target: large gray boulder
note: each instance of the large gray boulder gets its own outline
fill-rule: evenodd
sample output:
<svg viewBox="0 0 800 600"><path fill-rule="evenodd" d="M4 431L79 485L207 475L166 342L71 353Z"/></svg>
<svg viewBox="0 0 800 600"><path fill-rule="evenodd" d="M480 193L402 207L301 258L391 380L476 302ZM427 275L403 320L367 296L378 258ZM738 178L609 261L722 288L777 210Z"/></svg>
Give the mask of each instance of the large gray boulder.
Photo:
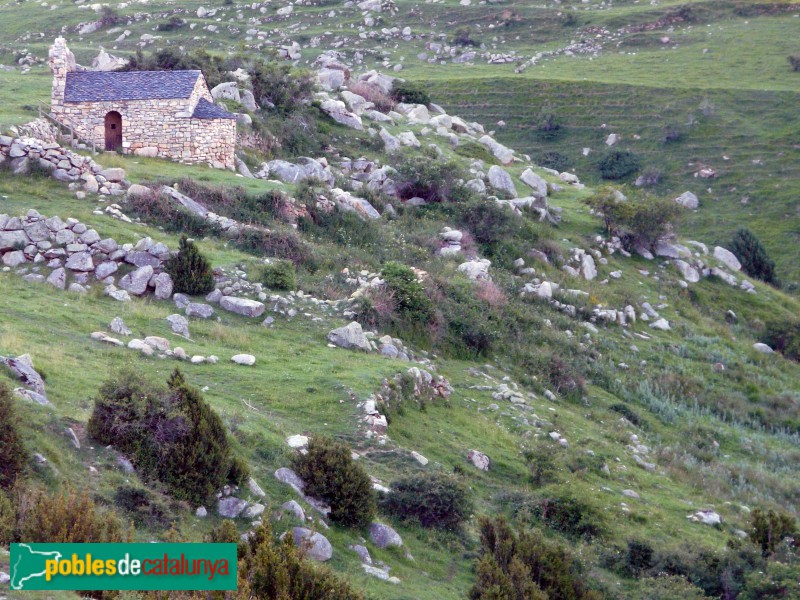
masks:
<svg viewBox="0 0 800 600"><path fill-rule="evenodd" d="M239 91L237 82L223 82L211 89L211 94L214 100L229 99L237 102L241 102L241 97Z"/></svg>
<svg viewBox="0 0 800 600"><path fill-rule="evenodd" d="M305 482L290 468L282 467L275 471L274 475L277 480L290 486L300 495L304 495Z"/></svg>
<svg viewBox="0 0 800 600"><path fill-rule="evenodd" d="M16 251L8 252L3 255L2 259L3 265L8 267L15 268L27 262L27 258L22 250L18 250Z"/></svg>
<svg viewBox="0 0 800 600"><path fill-rule="evenodd" d="M10 250L12 250L16 247L20 247L28 245L31 242L25 232L21 230L16 230L12 231L0 231L0 252L4 252Z"/></svg>
<svg viewBox="0 0 800 600"><path fill-rule="evenodd" d="M149 282L153 275L153 266L146 265L139 268L123 277L119 282L119 287L131 294L137 295L141 295L146 292Z"/></svg>
<svg viewBox="0 0 800 600"><path fill-rule="evenodd" d="M332 546L328 540L319 532L315 532L303 527L294 527L292 533L295 545L302 549L306 557L321 562L329 561L332 557L333 551Z"/></svg>
<svg viewBox="0 0 800 600"><path fill-rule="evenodd" d="M493 164L488 171L488 179L491 186L496 189L504 191L513 197L517 196L516 188L511 177L503 168Z"/></svg>
<svg viewBox="0 0 800 600"><path fill-rule="evenodd" d="M336 100L329 99L322 102L320 106L321 110L331 117L336 122L359 131L364 129L360 116L349 111L343 102Z"/></svg>
<svg viewBox="0 0 800 600"><path fill-rule="evenodd" d="M383 549L389 547L398 547L403 545L402 539L400 536L394 529L387 525L375 522L370 525L369 530L370 540L379 548Z"/></svg>
<svg viewBox="0 0 800 600"><path fill-rule="evenodd" d="M0 356L0 364L5 364L11 371L15 375L19 378L22 384L36 392L43 395L45 394L45 388L44 381L34 368L30 355L24 354L15 358Z"/></svg>
<svg viewBox="0 0 800 600"><path fill-rule="evenodd" d="M722 247L718 246L713 249L713 256L728 268L733 271L741 271L741 264L737 257L732 252Z"/></svg>
<svg viewBox="0 0 800 600"><path fill-rule="evenodd" d="M691 210L697 209L699 205L699 201L696 195L689 191L687 191L675 198L675 202L684 207Z"/></svg>
<svg viewBox="0 0 800 600"><path fill-rule="evenodd" d="M534 190L541 196L546 197L548 193L548 189L547 182L540 176L535 173L529 168L521 174L520 179L526 184Z"/></svg>
<svg viewBox="0 0 800 600"><path fill-rule="evenodd" d="M214 315L214 308L207 304L189 302L185 307L185 313L187 317L195 317L207 319Z"/></svg>
<svg viewBox="0 0 800 600"><path fill-rule="evenodd" d="M248 506L248 502L233 496L228 496L220 499L218 506L218 513L221 517L233 519L239 517Z"/></svg>
<svg viewBox="0 0 800 600"><path fill-rule="evenodd" d="M342 348L353 349L360 349L367 352L371 351L371 347L362 329L361 325L357 322L353 321L347 325L333 330L328 333L327 340L331 343Z"/></svg>
<svg viewBox="0 0 800 600"><path fill-rule="evenodd" d="M154 295L156 299L162 300L166 300L171 297L173 290L173 282L171 277L167 272L163 272L155 275L152 280L155 290Z"/></svg>
<svg viewBox="0 0 800 600"><path fill-rule="evenodd" d="M682 260L674 260L673 263L682 276L687 282L694 283L698 282L700 279L700 275L698 271L693 266L686 262Z"/></svg>
<svg viewBox="0 0 800 600"><path fill-rule="evenodd" d="M74 253L68 258L65 264L66 268L74 271L85 272L89 272L94 270L94 266L91 253L87 251Z"/></svg>
<svg viewBox="0 0 800 600"><path fill-rule="evenodd" d="M220 307L227 311L248 317L257 317L263 314L265 307L263 303L253 300L230 296L223 296L220 300Z"/></svg>

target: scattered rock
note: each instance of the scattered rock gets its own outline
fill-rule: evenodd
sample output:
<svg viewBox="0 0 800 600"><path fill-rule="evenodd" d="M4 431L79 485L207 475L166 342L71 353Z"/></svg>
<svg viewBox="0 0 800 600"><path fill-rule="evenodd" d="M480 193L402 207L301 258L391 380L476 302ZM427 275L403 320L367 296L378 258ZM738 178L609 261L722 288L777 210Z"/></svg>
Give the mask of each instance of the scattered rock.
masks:
<svg viewBox="0 0 800 600"><path fill-rule="evenodd" d="M299 520L302 522L305 522L306 516L304 509L294 500L286 501L282 506L282 510L283 510L292 514Z"/></svg>
<svg viewBox="0 0 800 600"><path fill-rule="evenodd" d="M232 357L231 360L233 362L240 365L250 366L255 365L256 359L253 355L247 354L237 354Z"/></svg>
<svg viewBox="0 0 800 600"><path fill-rule="evenodd" d="M330 331L327 336L327 340L331 343L339 347L350 349L359 349L368 352L372 349L362 329L361 325L357 322L353 321L347 325Z"/></svg>
<svg viewBox="0 0 800 600"><path fill-rule="evenodd" d="M490 466L491 462L488 456L481 452L477 450L470 450L467 455L468 460L470 460L474 466L483 471L488 471Z"/></svg>
<svg viewBox="0 0 800 600"><path fill-rule="evenodd" d="M753 349L760 353L767 354L771 354L775 352L769 345L759 342L752 345Z"/></svg>
<svg viewBox="0 0 800 600"><path fill-rule="evenodd" d="M247 317L257 317L264 313L265 307L263 303L253 300L230 296L224 296L220 299L219 306L225 310Z"/></svg>
<svg viewBox="0 0 800 600"><path fill-rule="evenodd" d="M333 550L332 546L325 536L317 532L313 532L307 528L301 527L294 527L292 530L295 545L302 549L307 557L313 560L324 562L332 559Z"/></svg>
<svg viewBox="0 0 800 600"><path fill-rule="evenodd" d="M220 498L218 506L218 513L221 517L233 519L239 517L248 506L248 503L244 500L231 496Z"/></svg>
<svg viewBox="0 0 800 600"><path fill-rule="evenodd" d="M699 201L696 195L690 191L687 191L675 198L675 202L684 207L688 209L693 210L697 209L699 205Z"/></svg>
<svg viewBox="0 0 800 600"><path fill-rule="evenodd" d="M726 249L719 246L716 246L713 251L713 256L731 270L737 272L741 270L741 263L733 253Z"/></svg>
<svg viewBox="0 0 800 600"><path fill-rule="evenodd" d="M383 549L389 547L398 547L403 545L402 539L400 536L394 529L387 525L375 522L370 525L369 530L370 539L378 548Z"/></svg>

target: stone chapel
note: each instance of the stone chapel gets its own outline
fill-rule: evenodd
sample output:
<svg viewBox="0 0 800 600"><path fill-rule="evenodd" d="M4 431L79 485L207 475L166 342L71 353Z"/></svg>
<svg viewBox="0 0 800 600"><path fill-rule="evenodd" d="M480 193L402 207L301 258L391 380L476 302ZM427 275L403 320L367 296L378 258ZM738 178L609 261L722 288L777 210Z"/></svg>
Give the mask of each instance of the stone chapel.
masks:
<svg viewBox="0 0 800 600"><path fill-rule="evenodd" d="M208 164L217 168L233 169L236 134L236 116L216 105L200 70L162 71L98 71L78 70L73 53L68 48L64 39L59 36L49 50L49 64L54 76L52 87L51 112L55 119L73 129L82 140L109 151L117 150L141 156L162 157L190 164Z"/></svg>

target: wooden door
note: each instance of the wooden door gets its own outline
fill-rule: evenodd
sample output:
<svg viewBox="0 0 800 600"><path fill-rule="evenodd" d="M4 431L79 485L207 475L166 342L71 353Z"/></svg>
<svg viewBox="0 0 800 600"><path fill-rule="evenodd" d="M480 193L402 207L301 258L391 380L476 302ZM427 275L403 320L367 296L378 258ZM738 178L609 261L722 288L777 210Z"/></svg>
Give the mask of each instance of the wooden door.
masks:
<svg viewBox="0 0 800 600"><path fill-rule="evenodd" d="M105 150L110 151L114 151L121 147L122 143L122 118L120 112L112 111L105 116Z"/></svg>

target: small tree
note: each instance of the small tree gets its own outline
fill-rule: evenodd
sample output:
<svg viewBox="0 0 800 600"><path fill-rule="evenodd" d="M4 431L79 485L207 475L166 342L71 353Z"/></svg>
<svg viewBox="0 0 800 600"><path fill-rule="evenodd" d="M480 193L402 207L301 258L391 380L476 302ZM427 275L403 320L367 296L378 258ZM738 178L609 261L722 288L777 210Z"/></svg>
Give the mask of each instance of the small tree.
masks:
<svg viewBox="0 0 800 600"><path fill-rule="evenodd" d="M756 509L751 514L751 541L761 547L763 556L767 557L775 553L776 548L784 538L793 537L798 533L796 521L792 516L784 512L776 512L771 509L767 511Z"/></svg>
<svg viewBox="0 0 800 600"><path fill-rule="evenodd" d="M387 288L391 294L396 307L399 312L413 321L424 323L428 321L433 311L433 306L416 274L410 267L398 262L389 262L383 268L381 273Z"/></svg>
<svg viewBox="0 0 800 600"><path fill-rule="evenodd" d="M284 260L280 260L264 266L261 276L261 280L263 284L272 289L291 290L295 288L295 269L292 262Z"/></svg>
<svg viewBox="0 0 800 600"><path fill-rule="evenodd" d="M398 102L414 104L422 104L427 105L432 101L427 91L415 84L410 82L404 82L396 81L391 92L392 98Z"/></svg>
<svg viewBox="0 0 800 600"><path fill-rule="evenodd" d="M19 431L19 427L10 390L5 384L0 383L0 490L11 488L24 467L26 458L26 454Z"/></svg>
<svg viewBox="0 0 800 600"><path fill-rule="evenodd" d="M194 243L183 236L180 241L179 253L167 261L165 268L172 278L175 291L193 295L206 294L213 290L215 282L210 262L201 254Z"/></svg>
<svg viewBox="0 0 800 600"><path fill-rule="evenodd" d="M471 34L472 32L470 26L464 26L456 29L453 40L453 44L460 46L478 46L477 42L472 38Z"/></svg>
<svg viewBox="0 0 800 600"><path fill-rule="evenodd" d="M330 518L341 525L353 527L362 527L369 523L375 512L375 500L370 479L364 468L352 459L351 451L346 445L322 436L315 436L309 443L307 455L297 454L293 460L293 466L306 485L305 490L308 495L322 499L331 506Z"/></svg>
<svg viewBox="0 0 800 600"><path fill-rule="evenodd" d="M800 72L800 54L795 54L793 55L788 55L787 59L791 67L794 72Z"/></svg>
<svg viewBox="0 0 800 600"><path fill-rule="evenodd" d="M434 202L456 201L468 195L462 182L465 178L465 174L458 163L452 160L436 159L415 154L403 154L395 166L398 172L397 182L398 186L398 195L403 199L409 199L413 197L420 197L428 202Z"/></svg>
<svg viewBox="0 0 800 600"><path fill-rule="evenodd" d="M753 232L746 228L739 228L733 236L730 249L739 260L745 273L750 276L771 284L777 284L775 273L775 262L771 260L762 244Z"/></svg>

